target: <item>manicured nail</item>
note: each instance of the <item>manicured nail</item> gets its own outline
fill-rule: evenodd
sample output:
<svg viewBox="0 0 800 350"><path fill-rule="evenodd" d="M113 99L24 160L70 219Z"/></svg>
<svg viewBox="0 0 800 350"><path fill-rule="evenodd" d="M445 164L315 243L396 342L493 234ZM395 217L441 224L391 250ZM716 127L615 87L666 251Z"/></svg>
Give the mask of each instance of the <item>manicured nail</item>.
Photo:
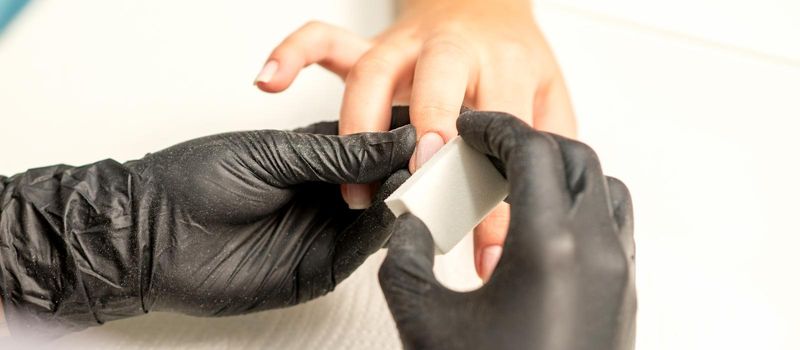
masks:
<svg viewBox="0 0 800 350"><path fill-rule="evenodd" d="M346 184L343 192L345 201L347 202L350 209L358 210L363 209L370 207L372 199L371 194L370 186L365 184Z"/></svg>
<svg viewBox="0 0 800 350"><path fill-rule="evenodd" d="M343 200L347 203L349 200L349 187L347 184L344 184L340 185L340 190Z"/></svg>
<svg viewBox="0 0 800 350"><path fill-rule="evenodd" d="M426 163L437 151L443 147L444 141L442 137L438 133L430 132L423 135L418 142L415 154L415 171L420 169L424 163Z"/></svg>
<svg viewBox="0 0 800 350"><path fill-rule="evenodd" d="M481 259L482 274L481 278L486 282L489 278L496 267L502 253L503 248L498 245L490 245L492 246L485 247L482 252Z"/></svg>
<svg viewBox="0 0 800 350"><path fill-rule="evenodd" d="M254 81L254 85L262 84L266 84L270 82L270 81L274 76L277 71L278 67L278 62L274 60L270 60L262 69Z"/></svg>

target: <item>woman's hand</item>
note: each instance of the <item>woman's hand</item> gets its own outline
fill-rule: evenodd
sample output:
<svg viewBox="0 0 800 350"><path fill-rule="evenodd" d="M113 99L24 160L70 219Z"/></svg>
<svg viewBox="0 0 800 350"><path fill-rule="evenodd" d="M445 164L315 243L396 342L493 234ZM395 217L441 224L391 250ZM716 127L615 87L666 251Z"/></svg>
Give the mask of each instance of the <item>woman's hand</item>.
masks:
<svg viewBox="0 0 800 350"><path fill-rule="evenodd" d="M319 64L342 78L346 84L341 113L340 134L368 131L386 131L389 126L390 108L393 103L410 103L412 124L417 128L417 149L409 164L410 170L415 171L451 138L457 134L455 123L462 105L476 109L500 111L512 114L539 129L571 137L575 136L575 121L565 83L552 52L534 20L528 0L463 0L457 1L435 0L408 0L405 5L401 16L391 28L369 41L343 29L319 22L308 23L289 36L274 50L255 82L260 89L269 92L279 92L289 87L301 69L312 64ZM476 269L485 280L490 275L500 255L508 222L508 206L502 204L475 230ZM351 207L362 208L370 204L370 191L366 185L344 185L343 195Z"/></svg>

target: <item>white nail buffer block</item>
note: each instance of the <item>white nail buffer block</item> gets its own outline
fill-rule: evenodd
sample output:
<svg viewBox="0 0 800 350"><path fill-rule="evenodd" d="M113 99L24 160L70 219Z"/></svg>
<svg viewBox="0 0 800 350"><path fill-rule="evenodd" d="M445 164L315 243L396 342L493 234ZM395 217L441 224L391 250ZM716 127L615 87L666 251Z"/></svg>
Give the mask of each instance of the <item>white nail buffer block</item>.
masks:
<svg viewBox="0 0 800 350"><path fill-rule="evenodd" d="M461 137L456 137L449 142L418 170L410 178L384 201L396 217L409 212L421 219L431 231L437 254L447 253L490 213L490 211L508 195L508 183L486 156L466 144Z"/></svg>

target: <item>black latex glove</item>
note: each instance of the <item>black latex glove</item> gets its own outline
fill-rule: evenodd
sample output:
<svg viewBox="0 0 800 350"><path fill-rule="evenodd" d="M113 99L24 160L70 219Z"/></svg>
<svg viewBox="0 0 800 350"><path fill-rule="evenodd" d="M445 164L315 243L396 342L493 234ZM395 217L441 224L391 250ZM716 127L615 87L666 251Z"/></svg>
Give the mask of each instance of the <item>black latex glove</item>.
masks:
<svg viewBox="0 0 800 350"><path fill-rule="evenodd" d="M465 293L452 292L437 282L432 271L434 248L429 232L423 222L408 213L398 219L390 242L388 255L380 271L380 282L406 349L632 349L635 332L635 311L633 219L629 193L623 182L604 176L595 153L584 144L551 134L535 131L516 118L502 113L467 112L457 120L458 131L468 144L493 158L510 182L511 221L503 255L489 281L480 289Z"/></svg>
<svg viewBox="0 0 800 350"><path fill-rule="evenodd" d="M365 211L348 210L337 184L378 182L406 166L415 146L415 131L410 125L385 133L367 133L338 137L336 122L316 124L294 132L272 130L228 133L193 140L124 164L108 160L82 167L59 166L37 169L0 181L0 284L11 336L26 334L52 336L108 321L154 311L169 311L202 316L231 315L294 305L328 293L386 241L394 218L381 201L409 176L402 170L385 182L373 206ZM395 109L395 116L407 123L407 110Z"/></svg>

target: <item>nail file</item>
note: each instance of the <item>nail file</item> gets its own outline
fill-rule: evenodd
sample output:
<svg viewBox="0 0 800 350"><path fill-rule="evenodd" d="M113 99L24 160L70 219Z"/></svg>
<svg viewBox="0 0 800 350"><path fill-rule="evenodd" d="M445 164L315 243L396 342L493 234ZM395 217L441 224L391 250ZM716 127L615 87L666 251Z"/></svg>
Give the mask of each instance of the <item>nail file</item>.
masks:
<svg viewBox="0 0 800 350"><path fill-rule="evenodd" d="M507 197L509 189L508 182L494 166L487 156L467 145L461 137L456 137L444 146L403 184L384 201L396 217L410 212L424 222L430 231L434 242L437 254L447 253L486 217L494 207Z"/></svg>

